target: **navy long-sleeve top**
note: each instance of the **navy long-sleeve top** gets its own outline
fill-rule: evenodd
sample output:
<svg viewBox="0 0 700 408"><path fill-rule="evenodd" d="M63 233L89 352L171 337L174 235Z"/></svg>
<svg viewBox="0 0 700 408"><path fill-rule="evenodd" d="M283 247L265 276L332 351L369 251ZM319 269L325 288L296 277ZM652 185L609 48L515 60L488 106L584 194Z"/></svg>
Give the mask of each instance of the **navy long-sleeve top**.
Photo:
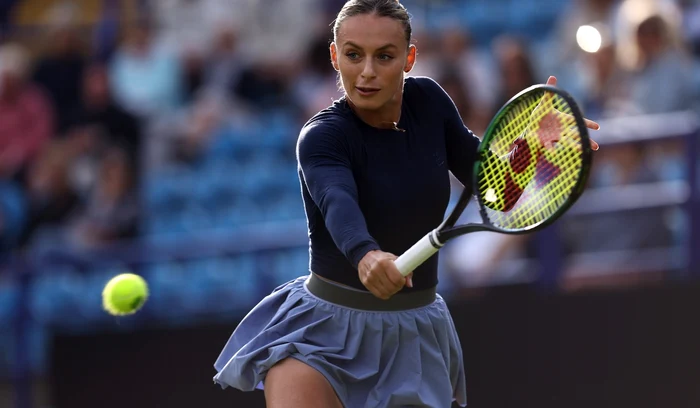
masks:
<svg viewBox="0 0 700 408"><path fill-rule="evenodd" d="M397 126L400 130L374 128L362 121L342 98L310 119L302 128L297 145L298 167L310 238L310 270L315 274L358 289L367 290L358 278L357 265L370 250L380 250L399 255L442 222L450 197L450 171L465 185L470 184L479 139L465 126L451 98L435 81L426 77L406 77L400 119ZM438 255L435 255L415 270L413 276L414 290L437 286Z"/></svg>

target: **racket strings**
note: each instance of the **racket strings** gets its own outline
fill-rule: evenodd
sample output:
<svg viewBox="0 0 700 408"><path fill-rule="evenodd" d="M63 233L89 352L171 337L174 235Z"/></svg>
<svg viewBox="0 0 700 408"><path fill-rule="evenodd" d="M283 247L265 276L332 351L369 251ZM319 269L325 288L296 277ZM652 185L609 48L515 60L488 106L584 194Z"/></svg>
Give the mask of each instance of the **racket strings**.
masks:
<svg viewBox="0 0 700 408"><path fill-rule="evenodd" d="M521 198L522 206L522 214L518 214L517 208L513 215L514 228L535 224L553 215L567 200L576 184L580 162L580 146L580 142L577 151L561 152L561 144L566 144L565 149L569 149L574 141L579 142L580 138L577 128L571 126L575 121L570 114L571 110L562 98L554 98L550 106L546 106L538 111L541 115L534 116L530 121L536 125L533 134L544 130L545 136L539 140L546 149L540 150L542 156L538 158L537 166L546 168L550 171L535 175L535 179L529 182L528 189ZM542 125L546 116L557 119L557 123L547 122L548 128L542 129ZM553 142L557 142L555 150L548 149L547 143L550 149ZM552 168L556 169L556 174L552 175ZM547 166L539 166L544 162ZM558 125L556 129L551 128ZM540 180L544 177L545 181ZM537 168L536 172L541 169Z"/></svg>
<svg viewBox="0 0 700 408"><path fill-rule="evenodd" d="M527 124L528 118L532 109L515 107L509 110L499 124L496 130L497 137L493 138L489 146L490 152L497 156L504 156L510 152L513 145L513 141L524 132ZM496 194L496 190L490 187L496 185L505 180L504 176L509 170L510 165L505 157L499 157L499 160L494 160L494 156L489 156L490 161L486 166L482 167L480 191L484 192L481 187L488 186L486 190L486 195L487 201L492 201L499 198ZM537 100L532 97L527 100L523 99L522 104L532 105Z"/></svg>
<svg viewBox="0 0 700 408"><path fill-rule="evenodd" d="M512 150L514 141L524 133L532 112L540 99L531 97L522 99L507 112L499 123L495 131L496 136L492 138L489 145L490 154L487 164L482 169L480 189L487 202L491 203L491 207L499 210L510 207L514 203L507 202L514 197L513 190L521 190L525 185L504 185L510 181L516 183L524 177L528 178L532 176L531 164L533 158L529 155L531 163L522 163L524 154L532 151L528 145L519 146L523 151ZM522 191L514 191L518 196ZM526 174L522 175L523 165ZM509 153L510 157L504 157ZM515 167L513 173L511 167Z"/></svg>
<svg viewBox="0 0 700 408"><path fill-rule="evenodd" d="M528 209L526 218L515 221L521 226L536 223L552 215L565 203L575 186L580 165L575 159L579 157L580 153L568 154L560 152L561 145L557 143L557 151L550 154L548 149L542 150L544 156L538 160L548 160L556 169L557 175L544 174L545 182L541 183L537 174L534 183L536 198L529 198L530 205L523 205L522 209ZM572 128L569 123L561 123L563 131L554 131L549 128L549 137L561 141L579 140L579 132L571 132ZM562 99L557 98L552 107L555 111L569 113L568 106L561 106ZM573 116L567 121L572 122ZM544 141L551 143L551 139ZM550 113L544 110L545 115ZM534 123L542 123L540 120ZM538 161L538 165L544 162ZM570 145L564 148L569 149ZM522 203L527 203L524 199Z"/></svg>
<svg viewBox="0 0 700 408"><path fill-rule="evenodd" d="M550 193L549 197L544 197L539 201L548 203L538 207L532 206L529 208L533 209L537 208L536 211L528 211L529 217L522 220L526 225L546 219L555 213L567 200L577 182L579 169L582 165L580 155L581 148L580 135L577 128L570 126L576 122L572 116L564 119L571 123L563 123L563 129L560 133L557 149L567 149L572 147L576 150L575 154L561 154L556 151L550 157L545 153L546 158L560 169L560 175L561 179L547 184L546 188L550 189ZM553 108L561 112L570 113L569 105L563 106L563 99L557 97Z"/></svg>
<svg viewBox="0 0 700 408"><path fill-rule="evenodd" d="M571 108L563 98L555 94L544 95L540 92L523 95L500 120L488 147L491 153L479 171L479 193L485 205L488 218L496 226L506 229L519 229L534 225L552 216L563 206L574 191L582 165L582 143L579 131Z"/></svg>

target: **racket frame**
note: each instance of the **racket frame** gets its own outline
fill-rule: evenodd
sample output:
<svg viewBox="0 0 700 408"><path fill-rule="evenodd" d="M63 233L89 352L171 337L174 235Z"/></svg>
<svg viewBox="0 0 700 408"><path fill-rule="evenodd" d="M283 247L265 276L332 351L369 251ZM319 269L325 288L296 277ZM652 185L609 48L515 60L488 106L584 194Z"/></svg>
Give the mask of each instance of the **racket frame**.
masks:
<svg viewBox="0 0 700 408"><path fill-rule="evenodd" d="M585 189L592 164L592 149L585 121L577 103L571 95L561 89L548 85L537 84L527 88L517 94L501 107L489 124L477 149L476 158L474 165L472 185L466 186L454 208L438 227L431 231L394 261L403 276L408 275L440 249L449 240L458 236L474 232L487 231L515 235L531 233L550 225L568 210L578 199ZM531 92L551 92L561 97L569 105L577 127L579 131L582 151L581 155L582 163L574 189L565 202L559 207L555 213L539 222L524 228L514 229L506 229L498 227L492 224L486 212L486 206L478 192L478 171L483 161L487 151L489 142L502 117L512 109L511 104ZM471 200L475 196L480 208L482 223L471 223L454 226Z"/></svg>

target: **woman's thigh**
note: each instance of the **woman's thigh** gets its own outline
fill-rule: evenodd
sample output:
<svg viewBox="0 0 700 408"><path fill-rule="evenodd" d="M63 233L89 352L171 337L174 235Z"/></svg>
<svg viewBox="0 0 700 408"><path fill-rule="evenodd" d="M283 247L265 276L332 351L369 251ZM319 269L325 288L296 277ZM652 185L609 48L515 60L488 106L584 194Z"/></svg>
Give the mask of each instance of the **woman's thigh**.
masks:
<svg viewBox="0 0 700 408"><path fill-rule="evenodd" d="M286 358L273 366L267 373L264 383L264 389L267 408L344 408L333 388L326 378L317 370L302 362L293 358Z"/></svg>

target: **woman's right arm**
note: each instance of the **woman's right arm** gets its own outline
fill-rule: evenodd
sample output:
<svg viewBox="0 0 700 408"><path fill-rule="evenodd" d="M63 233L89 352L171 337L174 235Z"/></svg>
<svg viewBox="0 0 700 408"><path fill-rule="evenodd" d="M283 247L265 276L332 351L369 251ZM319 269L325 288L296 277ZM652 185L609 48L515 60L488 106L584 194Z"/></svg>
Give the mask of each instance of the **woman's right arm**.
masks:
<svg viewBox="0 0 700 408"><path fill-rule="evenodd" d="M357 189L351 167L349 148L332 126L318 122L303 129L297 144L297 157L302 173L304 182L314 202L321 212L328 230L337 247L355 267L368 251L379 249L379 245L369 233L364 216L359 206Z"/></svg>
<svg viewBox="0 0 700 408"><path fill-rule="evenodd" d="M328 124L316 123L303 129L297 144L297 157L302 173L304 182L314 202L321 212L327 229L337 247L358 271L359 277L365 287L377 297L388 298L402 288L406 281L394 265L395 255L381 251L379 245L369 233L364 216L359 205L357 188L352 171L350 149L340 135L340 130Z"/></svg>

